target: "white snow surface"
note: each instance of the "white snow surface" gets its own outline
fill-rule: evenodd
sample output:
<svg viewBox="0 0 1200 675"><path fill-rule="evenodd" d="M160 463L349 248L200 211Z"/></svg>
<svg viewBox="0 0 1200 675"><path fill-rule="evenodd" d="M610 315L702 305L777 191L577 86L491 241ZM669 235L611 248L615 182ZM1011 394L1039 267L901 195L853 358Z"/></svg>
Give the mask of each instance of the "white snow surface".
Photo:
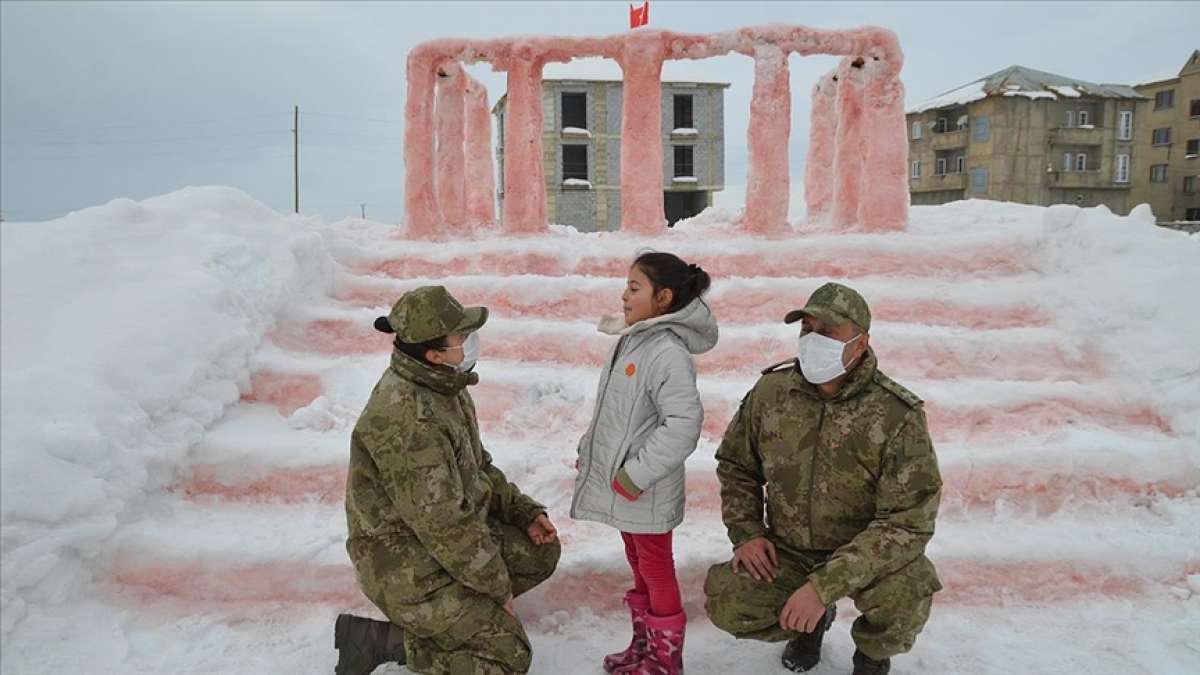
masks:
<svg viewBox="0 0 1200 675"><path fill-rule="evenodd" d="M718 193L718 205L659 237L580 233L555 225L545 235L510 238L492 232L444 242L404 241L395 226L355 219L331 223L280 214L229 188L192 188L140 202L119 200L50 222L2 225L2 638L0 672L132 673L330 672L333 618L342 611L377 614L357 593L345 553L341 494L350 428L387 360L387 341L369 323L408 287L441 282L466 299L487 299L494 316L485 329L476 398L486 445L509 477L548 506L564 537L564 553L556 576L515 603L534 644L533 674L599 672L599 659L629 639L618 599L628 574L615 531L567 518L575 443L585 424L606 338L593 332L593 316L619 304L622 278L584 273L588 259L630 260L643 246L674 251L715 271L723 259L751 261L715 275L710 298L722 323L722 345L700 365L700 389L709 416L727 415L765 366L788 356L795 332L754 303L802 304L806 293L830 277L860 288L877 314L871 335L883 367L927 400L946 486L937 534L928 550L947 585L912 653L895 659L892 673L1153 673L1194 673L1200 630L1200 315L1191 309L1200 280L1200 237L1156 227L1147 206L1121 218L1103 208L1043 207L980 201L913 208L907 233L851 234L811 228L793 208L795 234L783 240L754 239L736 232L738 191ZM687 669L696 674L779 672L779 646L733 640L706 621L700 588L706 567L729 557L712 476L720 429L707 433L689 463L689 508L675 543L688 615ZM853 604L844 600L816 675L849 672Z"/></svg>

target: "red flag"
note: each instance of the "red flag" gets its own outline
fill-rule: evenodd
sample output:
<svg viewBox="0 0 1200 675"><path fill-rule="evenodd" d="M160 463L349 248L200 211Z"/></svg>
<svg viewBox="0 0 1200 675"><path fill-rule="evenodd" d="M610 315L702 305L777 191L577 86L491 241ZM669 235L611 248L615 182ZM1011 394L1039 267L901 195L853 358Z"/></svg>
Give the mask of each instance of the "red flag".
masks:
<svg viewBox="0 0 1200 675"><path fill-rule="evenodd" d="M649 0L646 0L641 8L636 8L630 4L630 28L633 29L648 24L649 16Z"/></svg>

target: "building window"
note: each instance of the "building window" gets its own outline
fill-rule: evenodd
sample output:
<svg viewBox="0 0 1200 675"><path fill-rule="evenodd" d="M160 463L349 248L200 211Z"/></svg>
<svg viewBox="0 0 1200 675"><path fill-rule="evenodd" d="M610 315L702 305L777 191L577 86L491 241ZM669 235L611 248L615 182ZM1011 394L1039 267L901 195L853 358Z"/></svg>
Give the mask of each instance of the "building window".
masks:
<svg viewBox="0 0 1200 675"><path fill-rule="evenodd" d="M1169 90L1165 91L1162 91L1155 94L1155 110L1168 109L1173 107L1174 101L1174 90Z"/></svg>
<svg viewBox="0 0 1200 675"><path fill-rule="evenodd" d="M1079 172L1087 171L1087 153L1077 153L1075 160L1075 170Z"/></svg>
<svg viewBox="0 0 1200 675"><path fill-rule="evenodd" d="M575 179L588 180L588 168L587 145L578 144L562 145L562 176L563 180Z"/></svg>
<svg viewBox="0 0 1200 675"><path fill-rule="evenodd" d="M961 115L958 119L956 125L956 129L960 131L967 129L969 125L969 115Z"/></svg>
<svg viewBox="0 0 1200 675"><path fill-rule="evenodd" d="M1115 169L1114 182L1123 184L1129 182L1129 160L1130 156L1127 154L1120 154L1116 156L1116 164Z"/></svg>
<svg viewBox="0 0 1200 675"><path fill-rule="evenodd" d="M561 96L562 110L562 128L570 128L587 129L587 93L575 93L563 92Z"/></svg>
<svg viewBox="0 0 1200 675"><path fill-rule="evenodd" d="M677 95L673 96L674 104L674 128L678 129L683 128L694 128L693 103L694 95Z"/></svg>
<svg viewBox="0 0 1200 675"><path fill-rule="evenodd" d="M986 193L988 189L988 172L986 168L976 168L971 170L970 175L970 179L971 191L975 193Z"/></svg>
<svg viewBox="0 0 1200 675"><path fill-rule="evenodd" d="M914 140L918 140L922 138L922 124L918 121L914 121L911 126L911 138Z"/></svg>
<svg viewBox="0 0 1200 675"><path fill-rule="evenodd" d="M987 142L990 138L990 117L978 117L973 121L971 134L972 142Z"/></svg>
<svg viewBox="0 0 1200 675"><path fill-rule="evenodd" d="M1200 139L1189 139L1186 144L1186 150L1185 154L1188 159L1194 158L1198 155L1200 155Z"/></svg>
<svg viewBox="0 0 1200 675"><path fill-rule="evenodd" d="M1072 110L1067 110L1065 114L1065 126L1068 128L1073 128L1075 125L1075 112Z"/></svg>
<svg viewBox="0 0 1200 675"><path fill-rule="evenodd" d="M1190 117L1200 117L1200 99L1192 99L1190 102L1190 111L1189 113Z"/></svg>
<svg viewBox="0 0 1200 675"><path fill-rule="evenodd" d="M910 178L919 179L921 174L921 163L918 159L918 161L912 161L910 167Z"/></svg>
<svg viewBox="0 0 1200 675"><path fill-rule="evenodd" d="M1187 194L1194 194L1196 191L1196 176L1185 176L1183 182L1183 192Z"/></svg>
<svg viewBox="0 0 1200 675"><path fill-rule="evenodd" d="M1078 122L1079 126L1088 126L1090 123L1090 117L1088 111L1078 111Z"/></svg>
<svg viewBox="0 0 1200 675"><path fill-rule="evenodd" d="M963 173L965 166L965 157L959 155L956 159L956 173Z"/></svg>
<svg viewBox="0 0 1200 675"><path fill-rule="evenodd" d="M694 169L694 150L693 146L688 145L674 146L674 177L691 177L695 176Z"/></svg>
<svg viewBox="0 0 1200 675"><path fill-rule="evenodd" d="M1133 134L1133 111L1119 111L1118 140L1132 140Z"/></svg>
<svg viewBox="0 0 1200 675"><path fill-rule="evenodd" d="M948 122L947 118L938 118L935 125L934 129L935 133L945 133L948 129Z"/></svg>
<svg viewBox="0 0 1200 675"><path fill-rule="evenodd" d="M1151 165L1150 182L1155 183L1163 183L1167 181L1167 173L1168 165L1166 164Z"/></svg>
<svg viewBox="0 0 1200 675"><path fill-rule="evenodd" d="M945 158L937 158L935 168L935 175L942 176L946 174L947 162Z"/></svg>
<svg viewBox="0 0 1200 675"><path fill-rule="evenodd" d="M1193 222L1200 221L1200 208L1187 208L1185 215L1185 220Z"/></svg>
<svg viewBox="0 0 1200 675"><path fill-rule="evenodd" d="M1069 152L1064 154L1062 167L1063 171L1072 171L1074 164L1074 154Z"/></svg>
<svg viewBox="0 0 1200 675"><path fill-rule="evenodd" d="M1152 133L1152 145L1169 145L1171 142L1171 127L1155 128Z"/></svg>

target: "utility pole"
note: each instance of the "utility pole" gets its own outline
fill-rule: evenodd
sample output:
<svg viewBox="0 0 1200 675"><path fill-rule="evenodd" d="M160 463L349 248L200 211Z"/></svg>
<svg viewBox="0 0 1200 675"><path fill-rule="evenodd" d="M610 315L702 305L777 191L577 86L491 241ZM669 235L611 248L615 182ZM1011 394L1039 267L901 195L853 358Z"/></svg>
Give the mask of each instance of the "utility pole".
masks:
<svg viewBox="0 0 1200 675"><path fill-rule="evenodd" d="M294 108L294 126L292 131L294 136L294 212L299 214L299 189L298 166L298 104Z"/></svg>
<svg viewBox="0 0 1200 675"><path fill-rule="evenodd" d="M365 220L365 203L360 203L361 217L361 218Z"/></svg>

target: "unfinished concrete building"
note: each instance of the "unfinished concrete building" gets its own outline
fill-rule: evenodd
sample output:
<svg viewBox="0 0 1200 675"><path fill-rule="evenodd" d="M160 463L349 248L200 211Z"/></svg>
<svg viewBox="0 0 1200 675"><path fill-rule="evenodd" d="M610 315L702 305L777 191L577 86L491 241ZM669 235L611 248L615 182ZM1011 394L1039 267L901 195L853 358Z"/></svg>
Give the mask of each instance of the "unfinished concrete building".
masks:
<svg viewBox="0 0 1200 675"><path fill-rule="evenodd" d="M581 231L616 231L620 229L620 165L623 83L618 79L546 79L542 86L543 125L542 140L547 215L550 222L571 226ZM729 83L663 81L661 94L662 186L665 217L669 226L682 219L692 217L713 203L714 192L724 189L724 92ZM493 110L498 134L497 161L503 166L507 96L500 98ZM496 186L500 202L504 200L503 180Z"/></svg>

